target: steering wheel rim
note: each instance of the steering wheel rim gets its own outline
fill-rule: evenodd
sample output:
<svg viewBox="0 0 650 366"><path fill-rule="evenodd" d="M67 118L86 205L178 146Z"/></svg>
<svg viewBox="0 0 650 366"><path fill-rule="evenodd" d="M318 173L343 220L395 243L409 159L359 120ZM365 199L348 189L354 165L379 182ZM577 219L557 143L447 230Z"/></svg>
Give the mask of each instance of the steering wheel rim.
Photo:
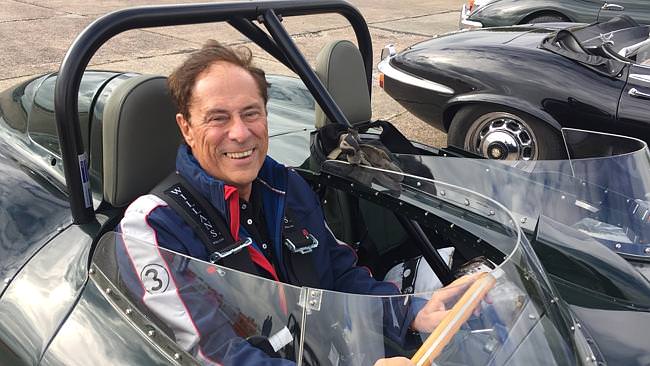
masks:
<svg viewBox="0 0 650 366"><path fill-rule="evenodd" d="M429 366L451 340L461 327L469 318L474 310L485 296L488 291L494 287L496 280L492 274L485 273L480 275L464 293L440 323L429 336L410 360L418 366ZM457 282L463 278L455 281L458 285L463 284ZM450 286L454 286L453 282Z"/></svg>

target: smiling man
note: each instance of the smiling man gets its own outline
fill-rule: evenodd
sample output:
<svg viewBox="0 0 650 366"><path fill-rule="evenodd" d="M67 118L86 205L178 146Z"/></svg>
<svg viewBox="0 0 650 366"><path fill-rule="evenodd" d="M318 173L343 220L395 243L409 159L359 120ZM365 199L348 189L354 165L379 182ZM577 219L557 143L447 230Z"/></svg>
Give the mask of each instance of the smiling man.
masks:
<svg viewBox="0 0 650 366"><path fill-rule="evenodd" d="M151 286L157 279L141 269L153 265L169 269L168 260L157 247L277 281L303 286L359 294L394 295L400 293L394 284L375 280L366 268L356 266L356 253L348 246L336 240L326 225L316 196L309 186L295 171L268 158L267 84L264 72L252 65L250 49L236 51L211 40L173 72L168 81L169 89L178 109L176 121L184 139L177 152L176 171L149 194L140 197L129 206L118 228L123 235L123 245L118 247L125 264L121 268L132 273L123 277L134 293L139 293L143 303L170 327L178 344L206 364L281 364L289 361L276 358L263 347L254 347L225 328L228 322L216 307L194 306L196 298L186 298L181 278L172 279L167 287ZM416 329L430 331L446 313L442 299L433 299L420 311L402 311L403 319L387 331L397 339L403 336L409 324ZM138 245L133 239L153 243L153 247ZM390 360L401 364L406 359ZM252 302L256 294L250 294Z"/></svg>

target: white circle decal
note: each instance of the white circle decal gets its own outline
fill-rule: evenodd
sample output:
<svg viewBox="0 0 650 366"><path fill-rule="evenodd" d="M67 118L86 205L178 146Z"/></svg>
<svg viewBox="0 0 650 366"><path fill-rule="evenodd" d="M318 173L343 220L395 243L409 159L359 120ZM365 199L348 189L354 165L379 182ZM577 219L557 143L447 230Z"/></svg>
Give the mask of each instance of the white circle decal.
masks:
<svg viewBox="0 0 650 366"><path fill-rule="evenodd" d="M142 269L141 275L141 279L143 284L146 291L152 294L165 292L169 284L169 275L166 269L162 266L158 264L149 264Z"/></svg>

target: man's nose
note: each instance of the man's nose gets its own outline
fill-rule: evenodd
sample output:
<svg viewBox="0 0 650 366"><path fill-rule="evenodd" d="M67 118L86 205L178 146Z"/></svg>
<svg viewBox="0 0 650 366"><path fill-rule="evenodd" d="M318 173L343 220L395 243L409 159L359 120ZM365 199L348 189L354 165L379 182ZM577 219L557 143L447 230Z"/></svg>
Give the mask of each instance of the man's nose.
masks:
<svg viewBox="0 0 650 366"><path fill-rule="evenodd" d="M239 142L244 142L251 134L249 127L246 122L242 120L242 118L238 115L232 117L233 119L229 131L229 139Z"/></svg>

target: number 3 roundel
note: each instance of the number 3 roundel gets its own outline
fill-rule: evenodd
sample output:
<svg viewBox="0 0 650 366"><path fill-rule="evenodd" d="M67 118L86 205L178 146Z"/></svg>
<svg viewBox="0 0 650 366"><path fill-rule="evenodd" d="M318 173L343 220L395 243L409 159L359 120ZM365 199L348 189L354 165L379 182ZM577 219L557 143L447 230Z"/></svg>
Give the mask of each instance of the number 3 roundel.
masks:
<svg viewBox="0 0 650 366"><path fill-rule="evenodd" d="M158 264L149 264L142 269L141 276L142 282L146 291L152 294L165 292L169 284L169 275L166 269L162 266Z"/></svg>

